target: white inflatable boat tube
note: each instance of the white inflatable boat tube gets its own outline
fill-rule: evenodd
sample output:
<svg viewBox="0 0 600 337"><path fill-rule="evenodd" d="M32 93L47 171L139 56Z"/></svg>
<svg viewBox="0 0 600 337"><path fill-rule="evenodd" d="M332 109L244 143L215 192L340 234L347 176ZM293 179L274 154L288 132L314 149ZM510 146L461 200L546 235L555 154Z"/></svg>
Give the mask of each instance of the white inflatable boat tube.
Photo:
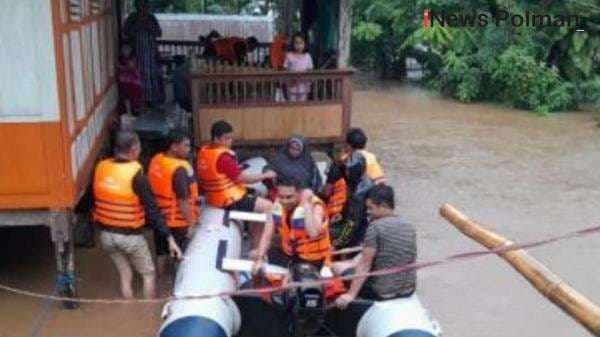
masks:
<svg viewBox="0 0 600 337"><path fill-rule="evenodd" d="M442 334L438 324L432 320L429 314L420 301L417 295L413 294L412 296L405 298L401 298L385 301L375 302L367 311L360 320L357 328L356 337L438 337Z"/></svg>
<svg viewBox="0 0 600 337"><path fill-rule="evenodd" d="M232 274L221 270L220 262L225 258L240 259L242 243L240 228L232 221L224 224L225 214L223 210L211 208L203 208L200 219L200 226L193 236L187 248L177 273L174 289L174 296L178 298L193 296L207 295L236 290L237 284ZM230 297L216 297L207 299L181 300L176 299L166 304L163 310L163 316L165 320L158 333L158 337L232 337L238 332L241 322L240 312Z"/></svg>

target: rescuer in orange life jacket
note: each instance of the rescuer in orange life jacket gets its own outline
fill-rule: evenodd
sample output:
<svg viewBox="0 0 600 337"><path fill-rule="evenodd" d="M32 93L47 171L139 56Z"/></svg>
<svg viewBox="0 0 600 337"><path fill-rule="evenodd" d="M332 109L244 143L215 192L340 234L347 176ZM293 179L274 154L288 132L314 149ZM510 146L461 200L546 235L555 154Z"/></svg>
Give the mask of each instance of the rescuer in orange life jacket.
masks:
<svg viewBox="0 0 600 337"><path fill-rule="evenodd" d="M273 206L272 202L266 199L252 195L247 192L246 185L262 181L266 179L273 179L277 176L275 172L269 171L258 174L242 171L237 161L235 152L231 150L233 139L233 127L225 121L216 121L211 128L211 143L203 146L198 152L196 169L200 188L206 199L207 204L213 207L246 212L269 213ZM260 239L262 228L259 224L251 224L249 230L252 241L252 247L256 248Z"/></svg>
<svg viewBox="0 0 600 337"><path fill-rule="evenodd" d="M148 171L148 178L159 208L171 233L182 250L186 248L188 241L196 225L198 218L198 187L194 171L188 160L190 149L190 139L181 130L174 130L169 134L168 150L155 155L150 163ZM157 267L159 274L163 273L166 267L168 251L168 246L165 237L155 234L155 244L157 259Z"/></svg>
<svg viewBox="0 0 600 337"><path fill-rule="evenodd" d="M253 269L255 274L260 270L264 263L276 228L281 238L280 246L284 261L278 264L286 265L290 263L310 263L319 268L330 265L332 249L329 235L328 220L325 208L325 204L308 189L302 190L301 184L292 177L283 176L277 179L278 196L272 211L268 216L264 231L258 248Z"/></svg>
<svg viewBox="0 0 600 337"><path fill-rule="evenodd" d="M150 298L155 297L156 285L156 278L155 267L146 241L142 232L143 227L148 223L161 235L166 237L171 255L178 259L182 256L181 250L165 225L165 221L157 208L154 197L147 179L138 160L141 148L140 140L134 132L119 132L116 136L116 157L100 161L96 167L93 184L94 204L93 214L95 222L100 229L100 239L103 249L108 252L119 273L122 297L133 298L132 280L133 276L131 265L143 276L143 297Z"/></svg>

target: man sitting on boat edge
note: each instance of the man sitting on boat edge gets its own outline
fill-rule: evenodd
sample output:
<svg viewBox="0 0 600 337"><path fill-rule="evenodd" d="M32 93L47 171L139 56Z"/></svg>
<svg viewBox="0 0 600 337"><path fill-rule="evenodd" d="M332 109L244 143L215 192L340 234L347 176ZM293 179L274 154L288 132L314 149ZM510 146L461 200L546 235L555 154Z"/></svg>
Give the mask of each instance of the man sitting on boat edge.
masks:
<svg viewBox="0 0 600 337"><path fill-rule="evenodd" d="M200 188L206 199L207 204L213 207L229 210L248 212L269 213L273 205L269 200L249 194L245 185L275 178L276 174L272 171L256 174L249 173L242 170L237 162L236 154L232 149L234 128L225 121L221 120L214 123L211 128L211 142L203 147L198 151L196 168ZM263 227L258 224L251 224L249 230L252 240L252 248L257 247Z"/></svg>
<svg viewBox="0 0 600 337"><path fill-rule="evenodd" d="M277 228L281 239L280 246L284 262L279 264L288 265L292 263L310 263L320 269L331 264L331 254L332 248L329 236L329 225L324 203L308 189L303 190L300 184L295 178L283 176L277 179L277 198L272 211L268 216L257 251L253 271L254 275L260 270L266 259L266 255L271 245L272 238Z"/></svg>
<svg viewBox="0 0 600 337"><path fill-rule="evenodd" d="M335 263L333 267L334 273L338 275L349 275L353 273L360 275L373 271L399 267L416 262L416 233L414 227L397 216L394 211L395 205L394 191L391 187L384 185L376 185L369 189L366 196L367 212L372 220L367 229L361 253L354 260ZM338 308L344 308L357 297L378 301L411 296L416 289L416 270L412 269L404 272L367 277L357 277L352 280L349 291L335 299Z"/></svg>

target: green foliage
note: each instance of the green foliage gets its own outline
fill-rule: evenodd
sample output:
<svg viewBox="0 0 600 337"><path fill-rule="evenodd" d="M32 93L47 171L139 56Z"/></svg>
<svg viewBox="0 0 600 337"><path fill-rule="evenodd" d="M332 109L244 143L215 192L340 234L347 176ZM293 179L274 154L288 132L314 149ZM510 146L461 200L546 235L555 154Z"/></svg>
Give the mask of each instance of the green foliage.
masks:
<svg viewBox="0 0 600 337"><path fill-rule="evenodd" d="M403 61L404 51L398 50L402 42L418 27L417 23L407 19L417 14L412 12L416 0L353 0L353 7L352 56L352 63L359 68L375 70L385 72L400 64L399 59Z"/></svg>
<svg viewBox="0 0 600 337"><path fill-rule="evenodd" d="M567 108L571 103L571 94L572 86L569 82L562 81L557 72L536 61L525 48L515 46L511 46L502 54L498 58L490 67L492 74L492 79L503 84L503 89L501 93L504 99L517 107L532 110L541 114L546 114L552 111L561 110Z"/></svg>
<svg viewBox="0 0 600 337"><path fill-rule="evenodd" d="M600 112L600 75L596 75L596 76L586 81L581 82L576 85L575 90L575 99L579 102L589 105L599 112Z"/></svg>
<svg viewBox="0 0 600 337"><path fill-rule="evenodd" d="M355 26L352 32L353 36L362 41L371 42L375 41L382 35L383 31L382 27L378 24L369 22L362 22Z"/></svg>
<svg viewBox="0 0 600 337"><path fill-rule="evenodd" d="M490 100L505 103L542 114L572 108L579 104L599 104L600 74L600 4L595 0L571 0L540 3L534 0L467 0L463 1L419 0L408 1L378 0L374 1L354 0L353 63L360 67L387 72L385 60L391 59L402 63L405 57L415 57L425 68L427 75L424 80L428 86L446 93L464 102ZM422 22L424 9L439 11L484 14L490 15L497 10L508 10L511 14L540 13L583 16L584 20L577 26L585 31L579 33L575 27L513 27L509 25L461 28L443 27L438 24L424 29Z"/></svg>
<svg viewBox="0 0 600 337"><path fill-rule="evenodd" d="M227 14L227 9L222 6L218 4L212 4L208 6L207 5L206 13L211 14Z"/></svg>
<svg viewBox="0 0 600 337"><path fill-rule="evenodd" d="M453 52L447 52L444 57L444 69L446 69L445 76L442 82L446 88L453 88L452 92L456 98L463 102L469 102L478 97L481 83L481 72L479 68L473 66L474 61L473 57L463 56L459 56Z"/></svg>

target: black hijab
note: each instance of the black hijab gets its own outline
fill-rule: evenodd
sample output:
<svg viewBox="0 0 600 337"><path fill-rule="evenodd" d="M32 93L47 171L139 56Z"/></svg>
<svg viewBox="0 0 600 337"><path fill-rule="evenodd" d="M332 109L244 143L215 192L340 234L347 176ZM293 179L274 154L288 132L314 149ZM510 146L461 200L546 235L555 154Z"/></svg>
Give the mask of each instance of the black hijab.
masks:
<svg viewBox="0 0 600 337"><path fill-rule="evenodd" d="M318 193L321 186L321 177L317 167L307 148L307 142L305 138L301 136L292 136L286 143L269 161L268 167L275 171L280 176L286 176L293 177L299 181L304 188L310 188L316 193ZM293 143L297 144L301 150L301 154L296 158L292 158L289 152L289 146Z"/></svg>

